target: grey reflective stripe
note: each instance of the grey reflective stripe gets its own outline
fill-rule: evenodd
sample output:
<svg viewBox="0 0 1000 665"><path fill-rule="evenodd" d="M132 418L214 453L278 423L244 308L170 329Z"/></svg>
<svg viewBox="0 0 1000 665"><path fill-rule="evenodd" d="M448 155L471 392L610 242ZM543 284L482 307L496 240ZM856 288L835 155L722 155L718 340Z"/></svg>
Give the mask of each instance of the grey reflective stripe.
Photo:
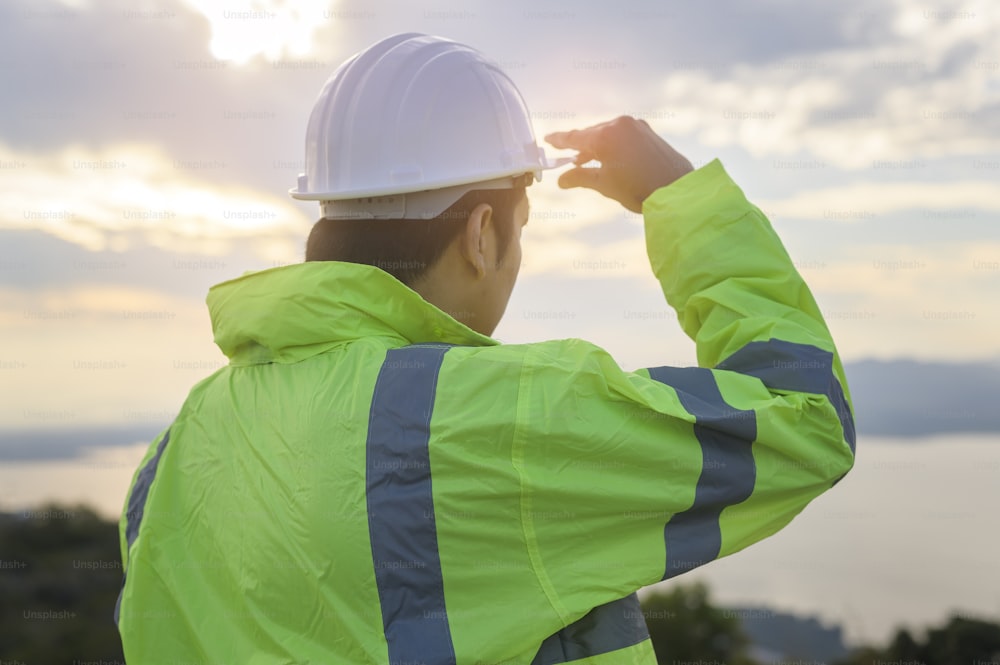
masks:
<svg viewBox="0 0 1000 665"><path fill-rule="evenodd" d="M580 619L547 638L542 644L531 665L555 665L607 653L632 646L650 638L637 594L632 595L595 608Z"/></svg>
<svg viewBox="0 0 1000 665"><path fill-rule="evenodd" d="M702 448L702 469L696 486L694 502L690 508L674 515L664 528L666 555L664 580L676 576L717 558L721 548L721 534L719 518L723 509L746 500L753 493L756 477L756 468L752 453L752 442L757 438L756 415L754 411L734 409L724 401L711 370L703 368L656 367L648 369L650 377L674 388L683 407L697 419L693 430Z"/></svg>
<svg viewBox="0 0 1000 665"><path fill-rule="evenodd" d="M169 440L169 429L160 441L155 454L140 471L130 494L127 513L126 538L128 546L130 549L138 534L150 488L154 479L161 456Z"/></svg>
<svg viewBox="0 0 1000 665"><path fill-rule="evenodd" d="M130 553L131 548L138 535L149 491L154 480L160 459L169 440L169 430L167 430L158 445L155 455L148 460L137 476L129 497L126 515L126 527L127 557ZM120 615L120 607L127 577L123 574L123 581L114 612L114 619L117 626Z"/></svg>
<svg viewBox="0 0 1000 665"><path fill-rule="evenodd" d="M833 373L833 354L814 346L775 339L765 341L751 342L740 349L719 364L717 368L743 373L759 378L768 388L821 394L826 396L837 411L844 434L852 452L855 452L856 438L854 419L846 400L842 385Z"/></svg>
<svg viewBox="0 0 1000 665"><path fill-rule="evenodd" d="M429 454L430 423L439 371L447 346L422 345L389 350L377 378L372 400L366 449L367 461L366 479L368 519L374 569L390 663L454 664L456 659L445 606L441 567L436 533Z"/></svg>
<svg viewBox="0 0 1000 665"><path fill-rule="evenodd" d="M117 627L119 625L120 615L120 611L121 603L126 581L127 578L125 574L123 574L123 579L119 594L116 603L114 610L114 621Z"/></svg>

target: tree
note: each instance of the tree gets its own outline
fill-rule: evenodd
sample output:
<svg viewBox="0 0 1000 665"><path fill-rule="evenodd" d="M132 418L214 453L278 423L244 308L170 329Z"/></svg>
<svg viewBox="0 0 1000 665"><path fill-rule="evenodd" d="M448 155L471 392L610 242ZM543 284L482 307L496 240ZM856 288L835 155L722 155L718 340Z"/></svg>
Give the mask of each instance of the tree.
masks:
<svg viewBox="0 0 1000 665"><path fill-rule="evenodd" d="M978 662L997 662L1000 658L1000 625L980 620L953 616L944 627L929 630L926 644L923 651L926 663L942 663L942 665L965 665Z"/></svg>
<svg viewBox="0 0 1000 665"><path fill-rule="evenodd" d="M911 634L906 628L899 629L887 648L887 653L893 653L898 660L912 661L919 661L921 657L921 647L914 639Z"/></svg>
<svg viewBox="0 0 1000 665"><path fill-rule="evenodd" d="M729 665L752 665L752 661L747 654L749 640L743 631L738 617L711 604L707 587L701 582L686 586L676 586L667 592L658 592L648 595L643 602L643 611L659 664L671 664L681 661L719 662Z"/></svg>
<svg viewBox="0 0 1000 665"><path fill-rule="evenodd" d="M906 628L900 628L885 648L865 647L856 651L847 661L843 661L838 665L875 665L879 663L894 662L922 663L926 665L969 665L973 663L986 663L1000 661L1000 624L979 619L951 616L944 626L927 630L924 640L916 640Z"/></svg>
<svg viewBox="0 0 1000 665"><path fill-rule="evenodd" d="M122 578L117 524L103 519L88 508L49 505L11 515L0 514L0 662L68 664L78 662L123 662L121 643L113 619L113 612Z"/></svg>

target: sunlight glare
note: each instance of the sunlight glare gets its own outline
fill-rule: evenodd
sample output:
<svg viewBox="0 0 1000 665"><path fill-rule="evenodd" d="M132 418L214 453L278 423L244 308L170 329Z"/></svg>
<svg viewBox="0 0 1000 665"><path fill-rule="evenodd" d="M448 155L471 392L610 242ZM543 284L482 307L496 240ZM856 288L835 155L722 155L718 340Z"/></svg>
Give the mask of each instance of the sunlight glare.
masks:
<svg viewBox="0 0 1000 665"><path fill-rule="evenodd" d="M217 59L243 65L255 56L262 55L269 60L277 60L285 56L302 57L311 50L313 33L328 20L327 3L310 0L287 0L283 2L272 0L243 0L236 2L220 2L216 0L184 0L184 2L205 16L211 25L212 35L210 46L211 53Z"/></svg>

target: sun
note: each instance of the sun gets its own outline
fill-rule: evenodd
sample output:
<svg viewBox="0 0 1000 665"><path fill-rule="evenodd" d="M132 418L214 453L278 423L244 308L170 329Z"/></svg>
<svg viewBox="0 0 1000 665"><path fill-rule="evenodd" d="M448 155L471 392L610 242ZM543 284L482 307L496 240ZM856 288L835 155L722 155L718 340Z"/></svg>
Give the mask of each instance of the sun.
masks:
<svg viewBox="0 0 1000 665"><path fill-rule="evenodd" d="M218 0L183 0L186 4L199 12L209 21L212 32L210 47L213 58L242 65L258 55L270 60L277 60L287 56L298 57L306 55L311 50L313 33L329 20L329 3L315 0L243 0L222 2Z"/></svg>

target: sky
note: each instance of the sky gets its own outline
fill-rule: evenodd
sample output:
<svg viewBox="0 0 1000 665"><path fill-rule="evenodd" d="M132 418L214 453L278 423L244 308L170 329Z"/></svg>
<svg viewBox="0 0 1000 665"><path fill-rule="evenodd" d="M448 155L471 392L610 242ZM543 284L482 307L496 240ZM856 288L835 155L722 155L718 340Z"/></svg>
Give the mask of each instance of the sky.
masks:
<svg viewBox="0 0 1000 665"><path fill-rule="evenodd" d="M521 88L539 138L549 131L584 127L625 113L641 118L698 166L718 157L751 199L768 215L820 305L844 360L858 411L859 465L864 463L866 434L884 454L887 440L925 440L924 454L948 447L946 433L982 434L967 446L1000 446L1000 421L988 398L1000 394L1000 320L1000 7L991 0L858 0L803 5L790 0L583 2L303 2L12 0L0 4L0 199L0 508L63 495L70 486L115 515L109 486L123 495L146 440L171 421L192 385L227 362L214 344L204 298L210 286L245 272L298 262L318 207L287 196L303 166L305 124L320 87L341 61L388 34L413 31L442 35L472 45L496 60ZM624 368L695 363L694 348L661 295L645 256L641 218L591 192L558 190L554 174L530 188L531 220L524 233L521 277L495 337L509 343L578 336L607 348ZM862 501L880 501L875 479L856 490ZM959 491L963 482L953 478L928 492ZM941 591L939 606L963 601Z"/></svg>

